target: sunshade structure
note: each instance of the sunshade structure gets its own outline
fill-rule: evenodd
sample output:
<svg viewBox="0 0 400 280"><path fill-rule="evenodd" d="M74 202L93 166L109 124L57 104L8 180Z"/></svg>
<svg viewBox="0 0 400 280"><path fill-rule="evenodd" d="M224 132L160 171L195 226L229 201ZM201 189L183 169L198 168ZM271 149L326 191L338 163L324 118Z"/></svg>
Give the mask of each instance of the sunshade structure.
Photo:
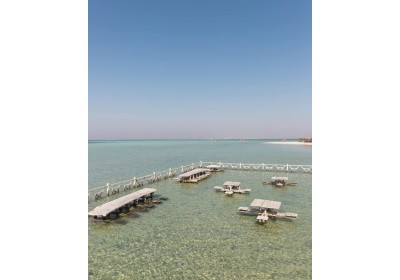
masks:
<svg viewBox="0 0 400 280"><path fill-rule="evenodd" d="M254 199L252 203L249 205L252 207L257 207L263 209L273 209L277 210L280 208L281 204L281 202L269 200L258 199Z"/></svg>
<svg viewBox="0 0 400 280"><path fill-rule="evenodd" d="M189 178L196 175L205 174L203 173L209 172L209 170L205 168L197 168L195 169L185 173L181 174L178 176L176 177L184 179L185 178Z"/></svg>
<svg viewBox="0 0 400 280"><path fill-rule="evenodd" d="M231 186L233 188L239 188L240 184L241 184L240 182L232 181L227 181L225 182L224 182L223 186L227 187Z"/></svg>
<svg viewBox="0 0 400 280"><path fill-rule="evenodd" d="M288 181L288 177L273 177L271 178L274 182L275 181L279 180Z"/></svg>

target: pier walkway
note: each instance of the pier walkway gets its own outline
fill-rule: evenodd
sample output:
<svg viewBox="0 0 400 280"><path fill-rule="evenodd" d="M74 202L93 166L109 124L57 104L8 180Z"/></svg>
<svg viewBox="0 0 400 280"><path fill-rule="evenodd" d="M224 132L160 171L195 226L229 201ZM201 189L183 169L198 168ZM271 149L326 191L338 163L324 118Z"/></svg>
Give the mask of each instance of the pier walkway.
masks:
<svg viewBox="0 0 400 280"><path fill-rule="evenodd" d="M108 183L102 186L90 189L88 192L88 199L89 201L116 194L122 191L128 191L133 188L142 187L159 181L165 179L173 178L178 173L188 172L197 168L204 168L209 165L217 165L223 170L255 171L293 172L312 173L312 166L310 165L275 164L259 163L230 163L202 161L192 164L173 168L159 172L154 172L148 175L140 177L134 177L131 179L115 183Z"/></svg>
<svg viewBox="0 0 400 280"><path fill-rule="evenodd" d="M181 182L195 183L208 177L212 174L211 173L210 169L204 168L197 168L193 170L179 175L178 177L174 178L176 181Z"/></svg>
<svg viewBox="0 0 400 280"><path fill-rule="evenodd" d="M140 190L122 197L101 205L95 208L88 213L89 216L98 217L105 217L112 212L118 210L118 209L130 204L134 202L134 201L147 196L148 195L152 196L152 194L157 190L153 188L145 188Z"/></svg>

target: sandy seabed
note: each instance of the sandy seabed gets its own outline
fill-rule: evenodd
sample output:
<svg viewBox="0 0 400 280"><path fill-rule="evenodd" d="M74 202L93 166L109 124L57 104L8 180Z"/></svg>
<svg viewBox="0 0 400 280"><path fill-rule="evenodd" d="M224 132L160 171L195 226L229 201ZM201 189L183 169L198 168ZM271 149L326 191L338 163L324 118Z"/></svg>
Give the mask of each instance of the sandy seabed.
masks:
<svg viewBox="0 0 400 280"><path fill-rule="evenodd" d="M263 142L266 144L276 144L291 145L303 145L312 146L312 143L298 142L288 142L283 141L279 142Z"/></svg>

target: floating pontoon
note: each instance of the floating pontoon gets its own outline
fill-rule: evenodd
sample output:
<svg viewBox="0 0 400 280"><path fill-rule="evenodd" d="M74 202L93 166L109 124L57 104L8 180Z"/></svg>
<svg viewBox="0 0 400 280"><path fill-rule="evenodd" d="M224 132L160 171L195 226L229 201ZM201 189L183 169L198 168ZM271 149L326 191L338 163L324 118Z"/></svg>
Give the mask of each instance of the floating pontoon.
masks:
<svg viewBox="0 0 400 280"><path fill-rule="evenodd" d="M257 221L264 223L268 220L268 217L271 217L272 219L281 218L291 219L295 219L299 216L297 214L288 212L282 213L277 212L281 206L281 202L277 201L268 200L260 199L254 199L250 206L251 207L239 207L238 209L239 213L250 215L257 215Z"/></svg>
<svg viewBox="0 0 400 280"><path fill-rule="evenodd" d="M240 189L240 182L230 181L226 181L221 188L221 186L215 186L214 189L218 192L223 192L227 195L230 196L234 194L232 193L238 193L245 194L250 192L252 190L250 189Z"/></svg>
<svg viewBox="0 0 400 280"><path fill-rule="evenodd" d="M197 183L197 182L210 176L211 174L209 169L205 168L197 168L195 169L185 173L181 174L175 178L173 179L179 182L190 183Z"/></svg>

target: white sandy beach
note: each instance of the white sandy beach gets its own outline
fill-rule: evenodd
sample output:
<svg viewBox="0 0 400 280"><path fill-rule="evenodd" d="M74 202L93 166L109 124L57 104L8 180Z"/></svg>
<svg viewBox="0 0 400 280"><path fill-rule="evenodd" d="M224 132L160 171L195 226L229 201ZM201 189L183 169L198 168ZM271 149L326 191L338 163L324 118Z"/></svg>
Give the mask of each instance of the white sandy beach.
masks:
<svg viewBox="0 0 400 280"><path fill-rule="evenodd" d="M276 144L291 145L303 145L312 146L312 143L298 142L291 142L282 141L278 142L263 142L266 144Z"/></svg>

